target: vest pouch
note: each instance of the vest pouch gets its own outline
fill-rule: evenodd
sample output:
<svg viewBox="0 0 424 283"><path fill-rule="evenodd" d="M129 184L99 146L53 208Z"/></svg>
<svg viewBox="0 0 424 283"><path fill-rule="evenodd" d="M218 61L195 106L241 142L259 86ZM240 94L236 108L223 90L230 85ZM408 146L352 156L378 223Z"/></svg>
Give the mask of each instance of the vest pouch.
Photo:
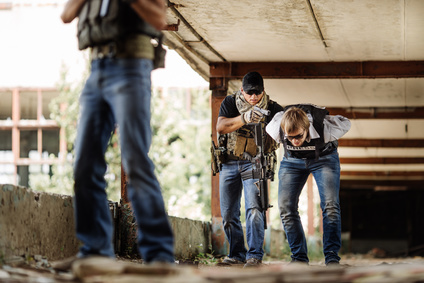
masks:
<svg viewBox="0 0 424 283"><path fill-rule="evenodd" d="M238 157L242 157L244 152L245 152L246 142L247 144L247 138L242 136L237 136L234 149L233 155L237 156Z"/></svg>
<svg viewBox="0 0 424 283"><path fill-rule="evenodd" d="M160 36L160 32L156 30L150 25L141 19L131 7L126 3L124 3L120 0L87 0L84 4L79 15L78 28L79 49L82 50L88 47L103 45L112 42L118 42L130 35L135 34L143 34L153 38Z"/></svg>
<svg viewBox="0 0 424 283"><path fill-rule="evenodd" d="M253 138L248 138L238 135L237 138L233 154L238 157L242 158L243 157L243 153L245 152L249 154L253 157L256 155L257 147Z"/></svg>
<svg viewBox="0 0 424 283"><path fill-rule="evenodd" d="M121 26L118 24L120 20L119 17L121 6L120 0L103 0L101 4L100 11L100 15L98 11L91 13L89 18L94 17L92 25L92 29L91 36L93 41L100 44L107 43L113 41L121 35L122 35ZM100 24L96 25L95 26L94 21L100 21ZM98 18L94 16L97 12Z"/></svg>
<svg viewBox="0 0 424 283"><path fill-rule="evenodd" d="M256 156L257 148L255 141L253 138L249 138L248 137L246 146L245 151L246 152L252 156L252 157Z"/></svg>
<svg viewBox="0 0 424 283"><path fill-rule="evenodd" d="M119 23L119 19L120 5L119 0L90 0L85 2L79 16L78 29L79 49L82 50L88 47L107 43L112 41L119 37L121 31Z"/></svg>

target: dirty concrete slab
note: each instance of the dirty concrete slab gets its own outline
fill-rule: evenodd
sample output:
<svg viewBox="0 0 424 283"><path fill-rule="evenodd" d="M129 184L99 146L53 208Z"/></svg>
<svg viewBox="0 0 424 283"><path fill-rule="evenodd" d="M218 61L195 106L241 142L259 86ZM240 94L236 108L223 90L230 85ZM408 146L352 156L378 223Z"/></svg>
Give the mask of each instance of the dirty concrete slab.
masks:
<svg viewBox="0 0 424 283"><path fill-rule="evenodd" d="M70 256L77 253L79 245L75 235L75 228L73 212L73 201L71 196L54 194L34 191L30 189L6 184L0 184L0 256L7 257L15 255L30 254L28 255L41 254L51 259L58 259Z"/></svg>
<svg viewBox="0 0 424 283"><path fill-rule="evenodd" d="M6 281L11 282L85 282L89 283L100 282L129 282L155 282L160 283L175 282L188 283L193 282L200 283L207 282L211 283L220 282L247 283L304 282L325 283L338 282L400 282L405 283L424 282L424 259L420 257L414 258L378 259L366 259L362 258L344 259L340 267L325 267L322 262L313 262L308 266L291 265L283 261L266 261L261 268L245 269L241 266L231 267L222 267L215 264L181 265L148 265L124 259L116 261L92 261L81 264L73 272L55 272L46 262L42 263L36 261L21 263L15 262L16 266L4 265L0 268L0 282Z"/></svg>

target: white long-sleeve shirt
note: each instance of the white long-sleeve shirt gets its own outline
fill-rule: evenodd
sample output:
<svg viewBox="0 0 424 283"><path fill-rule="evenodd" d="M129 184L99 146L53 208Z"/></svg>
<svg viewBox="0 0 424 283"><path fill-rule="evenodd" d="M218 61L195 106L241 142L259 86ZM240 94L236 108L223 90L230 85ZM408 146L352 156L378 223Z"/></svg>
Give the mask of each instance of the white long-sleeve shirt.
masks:
<svg viewBox="0 0 424 283"><path fill-rule="evenodd" d="M323 122L324 124L324 141L325 143L337 140L347 133L351 127L351 123L348 118L344 117L340 115L326 115ZM267 126L266 129L267 133L278 143L282 143L280 132L281 128L281 123L284 111L276 113L274 117ZM313 120L311 115L307 114L310 124L309 131L308 142L312 139L320 138L320 136L313 126Z"/></svg>

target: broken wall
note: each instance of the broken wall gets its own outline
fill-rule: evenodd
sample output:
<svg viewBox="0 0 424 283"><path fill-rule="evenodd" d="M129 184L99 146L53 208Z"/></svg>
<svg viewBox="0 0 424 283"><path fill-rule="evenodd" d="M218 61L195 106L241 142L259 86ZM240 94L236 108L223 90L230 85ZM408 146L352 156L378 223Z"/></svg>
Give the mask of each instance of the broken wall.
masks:
<svg viewBox="0 0 424 283"><path fill-rule="evenodd" d="M75 237L73 209L71 196L66 196L33 191L23 187L18 187L11 185L0 185L0 257L18 256L27 255L41 255L46 256L49 260L53 260L75 255L78 249L78 242Z"/></svg>
<svg viewBox="0 0 424 283"><path fill-rule="evenodd" d="M25 257L37 255L41 255L51 261L73 256L78 252L79 242L76 238L73 211L73 200L71 196L32 191L28 188L4 184L0 184L0 261L15 256ZM213 252L211 248L211 223L207 222L175 217L169 217L175 237L175 259L192 259L201 254ZM128 212L129 208L125 206L120 206L116 203L110 203L110 208L115 224L115 249L117 254L137 254L136 243L135 222ZM272 230L267 246L271 246L270 255L279 257L284 239L283 231Z"/></svg>

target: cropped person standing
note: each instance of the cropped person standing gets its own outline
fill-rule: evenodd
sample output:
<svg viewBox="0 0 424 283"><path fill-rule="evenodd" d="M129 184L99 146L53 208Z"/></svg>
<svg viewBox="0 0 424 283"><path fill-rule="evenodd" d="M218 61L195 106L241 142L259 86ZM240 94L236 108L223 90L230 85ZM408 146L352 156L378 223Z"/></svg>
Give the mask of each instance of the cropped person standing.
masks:
<svg viewBox="0 0 424 283"><path fill-rule="evenodd" d="M309 175L312 174L317 184L321 201L320 205L323 217L323 248L326 265L338 265L340 260L338 255L341 245L341 214L339 200L340 176L340 163L337 148L338 144L337 140L349 130L351 125L348 119L340 115L332 116L324 108L308 104L286 106L283 112L277 113L266 129L275 141L283 143L285 152L279 171L279 205L280 215L292 254L292 262L308 263L307 245L305 236L298 210L299 197Z"/></svg>
<svg viewBox="0 0 424 283"><path fill-rule="evenodd" d="M146 263L165 262L174 263L173 233L168 220L159 184L154 174L154 166L148 155L152 137L150 122L151 76L154 61L161 59L151 43L151 38L161 38L160 30L166 25L165 6L163 0L105 0L101 1L81 0L69 0L66 5L61 17L65 23L69 23L78 16L78 37L80 49L91 48L91 72L80 97L81 110L75 146L74 177L76 232L78 238L83 244L77 256L79 258L95 256L115 257L112 241L113 225L108 205L104 175L107 167L104 157L108 142L116 123L118 123L123 167L128 176L128 191L138 226L138 245L140 254ZM161 51L160 43L156 50Z"/></svg>
<svg viewBox="0 0 424 283"><path fill-rule="evenodd" d="M257 150L252 129L249 123L262 123L263 127L270 121L275 114L283 109L280 105L270 99L265 92L262 76L257 72L250 72L243 77L241 89L225 98L221 104L216 127L219 137L219 146L225 149L224 161L219 172L219 187L221 212L225 233L230 246L229 255L223 260L222 265L245 264L244 267L253 267L260 266L263 258L264 226L264 217L258 194L258 189L254 183L258 181L252 174L252 162L246 158L245 152L251 156L256 156ZM243 230L240 220L240 205L243 188L245 196L246 222L246 237L249 250L245 249ZM263 130L265 137L265 154L273 155L277 145ZM254 106L271 111L269 116L265 116L260 111L253 109Z"/></svg>

